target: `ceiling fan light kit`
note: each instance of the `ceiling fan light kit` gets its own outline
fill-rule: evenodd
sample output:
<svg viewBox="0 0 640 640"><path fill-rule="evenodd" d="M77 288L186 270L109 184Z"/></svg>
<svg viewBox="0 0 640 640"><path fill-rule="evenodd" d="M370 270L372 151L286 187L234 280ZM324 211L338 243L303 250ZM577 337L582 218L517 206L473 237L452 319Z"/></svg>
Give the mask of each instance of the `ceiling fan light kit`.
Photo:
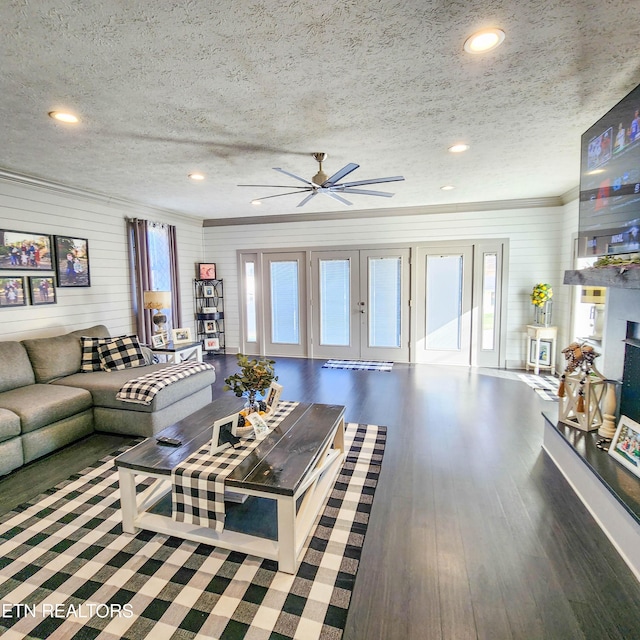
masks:
<svg viewBox="0 0 640 640"><path fill-rule="evenodd" d="M360 186L405 180L403 176L395 176L383 178L368 179L342 183L341 180L360 167L357 163L349 163L330 177L323 171L322 164L327 159L327 154L323 152L316 152L311 154L319 165L318 172L310 181L297 175L280 168L273 169L303 183L306 186L292 185L237 185L243 187L280 188L288 188L298 190L285 193L257 198L251 201L252 204L257 204L266 199L309 192L296 207L302 207L320 192L350 207L353 203L338 194L349 194L366 195L382 197L392 197L394 193L373 190L355 188Z"/></svg>

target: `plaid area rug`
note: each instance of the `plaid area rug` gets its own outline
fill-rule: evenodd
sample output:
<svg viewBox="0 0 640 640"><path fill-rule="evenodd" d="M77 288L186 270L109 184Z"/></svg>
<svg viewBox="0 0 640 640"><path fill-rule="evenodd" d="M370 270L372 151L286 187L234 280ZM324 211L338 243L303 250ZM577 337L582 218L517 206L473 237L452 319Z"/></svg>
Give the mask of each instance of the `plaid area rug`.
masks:
<svg viewBox="0 0 640 640"><path fill-rule="evenodd" d="M278 572L276 562L145 531L133 536L122 534L118 482L113 459L120 451L0 519L0 634L4 640L27 638L124 640L199 639L339 639L342 635L385 446L387 428L370 425L347 424L346 440L347 458L306 546L302 562L296 576Z"/></svg>
<svg viewBox="0 0 640 640"><path fill-rule="evenodd" d="M529 386L534 389L535 393L540 396L543 400L558 402L559 400L557 393L559 383L559 379L550 375L518 374L518 378L525 382Z"/></svg>
<svg viewBox="0 0 640 640"><path fill-rule="evenodd" d="M356 370L379 371L391 371L393 366L392 362L361 361L357 360L328 360L323 366L323 368Z"/></svg>

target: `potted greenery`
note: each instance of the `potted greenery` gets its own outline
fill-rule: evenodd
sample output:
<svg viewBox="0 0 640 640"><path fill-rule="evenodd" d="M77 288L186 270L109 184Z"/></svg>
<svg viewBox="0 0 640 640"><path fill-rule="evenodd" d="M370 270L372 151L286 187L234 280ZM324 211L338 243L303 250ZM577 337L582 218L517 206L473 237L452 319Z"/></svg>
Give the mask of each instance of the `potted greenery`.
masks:
<svg viewBox="0 0 640 640"><path fill-rule="evenodd" d="M237 358L238 366L242 369L238 373L231 375L224 379L225 385L223 388L226 391L231 391L237 396L247 398L247 408L249 412L258 410L256 398L259 393L262 394L268 389L272 382L278 380L273 367L275 361L267 359L249 359L248 356L238 353Z"/></svg>

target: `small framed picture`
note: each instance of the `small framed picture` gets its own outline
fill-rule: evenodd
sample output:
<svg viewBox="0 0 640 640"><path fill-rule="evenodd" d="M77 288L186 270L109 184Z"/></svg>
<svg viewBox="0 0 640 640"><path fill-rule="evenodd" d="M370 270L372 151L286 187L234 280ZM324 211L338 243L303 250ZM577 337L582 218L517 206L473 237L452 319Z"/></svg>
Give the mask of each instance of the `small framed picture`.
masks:
<svg viewBox="0 0 640 640"><path fill-rule="evenodd" d="M540 340L540 347L536 359L536 341L532 339L530 347L530 362L546 366L551 366L551 357L552 341L548 340Z"/></svg>
<svg viewBox="0 0 640 640"><path fill-rule="evenodd" d="M268 426L260 414L256 412L246 415L246 419L253 427L256 440L262 440L267 436L269 432L269 428Z"/></svg>
<svg viewBox="0 0 640 640"><path fill-rule="evenodd" d="M210 454L213 455L229 447L230 443L226 435L226 433L236 437L239 414L236 413L215 421L213 425L211 445L210 450Z"/></svg>
<svg viewBox="0 0 640 640"><path fill-rule="evenodd" d="M27 300L25 294L25 276L20 276L18 277L0 277L0 307L5 308L10 307L27 306Z"/></svg>
<svg viewBox="0 0 640 640"><path fill-rule="evenodd" d="M217 307L211 306L213 307L209 307L205 306L201 308L201 313L217 313Z"/></svg>
<svg viewBox="0 0 640 640"><path fill-rule="evenodd" d="M275 411L280 401L281 396L283 388L283 386L275 382L272 382L267 392L265 401L267 406L267 412L271 414Z"/></svg>
<svg viewBox="0 0 640 640"><path fill-rule="evenodd" d="M609 454L616 460L624 466L631 470L635 475L640 477L640 424L625 416L621 416L619 422L616 432L609 447Z"/></svg>
<svg viewBox="0 0 640 640"><path fill-rule="evenodd" d="M160 349L166 346L165 337L163 333L159 333L151 335L151 346L156 349Z"/></svg>
<svg viewBox="0 0 640 640"><path fill-rule="evenodd" d="M215 287L211 285L204 285L202 288L202 293L203 297L208 298L212 298L216 296L215 289Z"/></svg>
<svg viewBox="0 0 640 640"><path fill-rule="evenodd" d="M217 333L218 330L216 321L214 320L209 320L204 322L204 329L205 333Z"/></svg>
<svg viewBox="0 0 640 640"><path fill-rule="evenodd" d="M220 341L218 337L211 337L205 339L204 344L204 349L207 351L220 350Z"/></svg>
<svg viewBox="0 0 640 640"><path fill-rule="evenodd" d="M60 236L54 236L55 244L56 268L59 287L90 287L88 239Z"/></svg>
<svg viewBox="0 0 640 640"><path fill-rule="evenodd" d="M204 280L216 280L216 265L213 263L200 263L198 266L198 271L199 279Z"/></svg>
<svg viewBox="0 0 640 640"><path fill-rule="evenodd" d="M192 333L191 328L177 328L172 330L172 340L175 345L183 344L193 342Z"/></svg>
<svg viewBox="0 0 640 640"><path fill-rule="evenodd" d="M54 278L50 276L48 277L38 277L32 276L28 278L31 303L33 305L56 304L57 300L56 295Z"/></svg>

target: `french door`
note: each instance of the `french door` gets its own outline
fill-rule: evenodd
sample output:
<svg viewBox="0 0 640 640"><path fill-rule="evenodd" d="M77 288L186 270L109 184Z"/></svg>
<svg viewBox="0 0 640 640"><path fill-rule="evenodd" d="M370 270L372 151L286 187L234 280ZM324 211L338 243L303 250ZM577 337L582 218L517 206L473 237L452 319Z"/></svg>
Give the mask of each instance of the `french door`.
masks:
<svg viewBox="0 0 640 640"><path fill-rule="evenodd" d="M311 266L312 294L311 311L312 356L320 358L409 361L409 249L381 249L377 250L321 251L311 253Z"/></svg>
<svg viewBox="0 0 640 640"><path fill-rule="evenodd" d="M420 363L439 364L471 364L471 312L472 290L472 266L473 246L452 246L434 248L418 247L416 254L416 322L415 361Z"/></svg>

